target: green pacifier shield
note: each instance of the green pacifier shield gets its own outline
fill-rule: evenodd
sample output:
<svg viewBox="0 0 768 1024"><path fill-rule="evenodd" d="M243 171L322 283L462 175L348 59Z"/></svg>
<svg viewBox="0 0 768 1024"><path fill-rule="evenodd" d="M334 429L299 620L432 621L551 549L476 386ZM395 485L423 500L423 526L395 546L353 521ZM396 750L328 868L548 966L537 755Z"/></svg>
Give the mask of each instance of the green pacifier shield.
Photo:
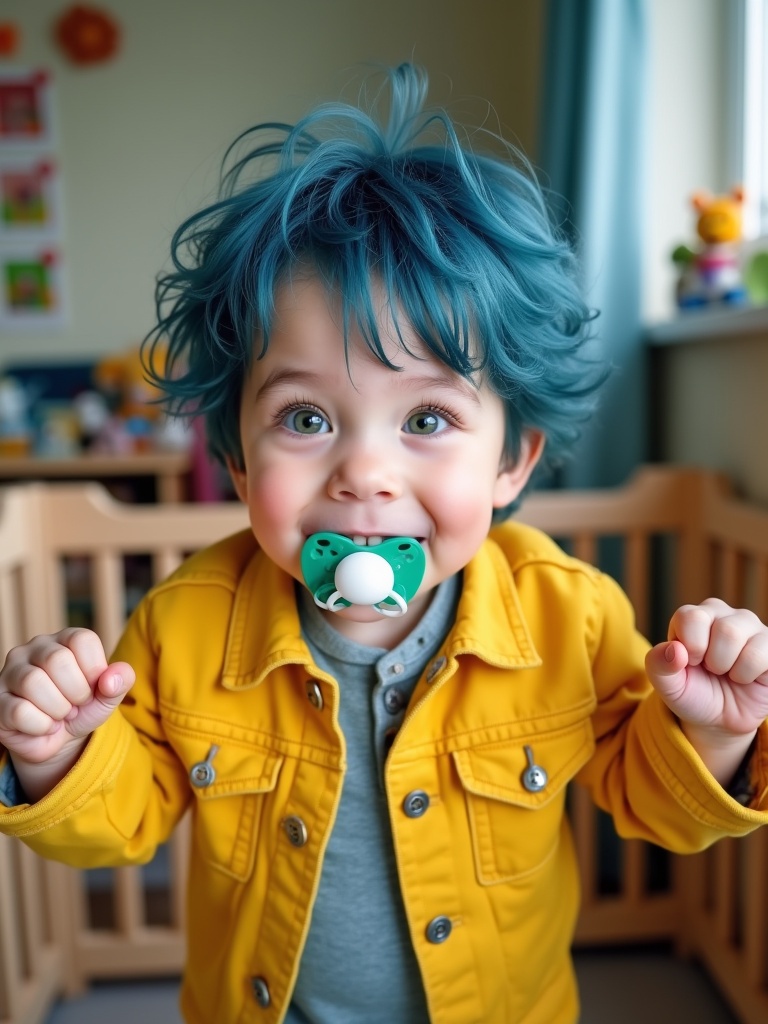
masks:
<svg viewBox="0 0 768 1024"><path fill-rule="evenodd" d="M306 540L301 553L301 567L305 582L316 599L325 602L336 591L335 572L338 565L345 557L358 552L372 553L379 556L389 564L394 574L393 590L401 596L406 603L412 599L421 584L426 566L425 554L420 544L412 538L402 537L389 538L371 547L357 545L347 537L334 533L321 532L312 535ZM389 597L379 603L391 607L397 607L397 603ZM351 602L340 598L337 603L348 607Z"/></svg>

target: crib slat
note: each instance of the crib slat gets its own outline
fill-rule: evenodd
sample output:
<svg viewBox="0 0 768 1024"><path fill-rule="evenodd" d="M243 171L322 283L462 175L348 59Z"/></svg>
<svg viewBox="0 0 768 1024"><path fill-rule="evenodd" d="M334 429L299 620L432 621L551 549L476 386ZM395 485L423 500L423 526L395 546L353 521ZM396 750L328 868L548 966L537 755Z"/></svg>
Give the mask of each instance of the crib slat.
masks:
<svg viewBox="0 0 768 1024"><path fill-rule="evenodd" d="M115 915L118 932L126 938L131 938L142 928L145 922L142 881L139 869L131 866L118 868L114 873L115 885L114 893L115 905Z"/></svg>
<svg viewBox="0 0 768 1024"><path fill-rule="evenodd" d="M753 599L751 605L752 609L764 623L768 617L768 559L760 557L754 559L754 590Z"/></svg>
<svg viewBox="0 0 768 1024"><path fill-rule="evenodd" d="M21 999L20 988L22 977L22 960L15 923L16 919L15 908L16 904L14 879L15 875L13 860L12 841L4 836L0 836L0 916L0 1008L3 1012L3 1018L13 1019L20 1011Z"/></svg>
<svg viewBox="0 0 768 1024"><path fill-rule="evenodd" d="M635 906L640 905L646 893L646 866L647 860L646 853L647 847L637 840L628 840L622 846L623 859L622 874L622 888L623 894L627 901Z"/></svg>
<svg viewBox="0 0 768 1024"><path fill-rule="evenodd" d="M714 922L718 938L726 945L732 945L736 936L736 912L738 896L737 887L737 854L734 839L723 839L714 846L712 853L714 868Z"/></svg>
<svg viewBox="0 0 768 1024"><path fill-rule="evenodd" d="M111 550L99 552L93 559L93 585L94 617L95 627L106 649L111 650L117 642L125 621L125 592L122 557Z"/></svg>
<svg viewBox="0 0 768 1024"><path fill-rule="evenodd" d="M573 536L573 548L575 557L583 561L593 565L597 565L597 545L594 533L579 532Z"/></svg>
<svg viewBox="0 0 768 1024"><path fill-rule="evenodd" d="M743 930L745 963L747 976L752 986L761 991L768 985L768 919L765 914L768 903L768 836L765 829L760 829L741 840L743 847Z"/></svg>
<svg viewBox="0 0 768 1024"><path fill-rule="evenodd" d="M625 589L635 611L637 626L640 632L647 635L649 631L649 547L647 533L634 530L626 537L624 567L625 576L624 581Z"/></svg>
<svg viewBox="0 0 768 1024"><path fill-rule="evenodd" d="M0 662L10 649L22 641L18 610L18 603L16 598L13 575L13 569L0 569Z"/></svg>
<svg viewBox="0 0 768 1024"><path fill-rule="evenodd" d="M152 559L153 565L153 570L152 575L154 583L158 583L173 573L183 561L183 557L177 548L164 546L153 553Z"/></svg>
<svg viewBox="0 0 768 1024"><path fill-rule="evenodd" d="M191 815L188 811L182 819L175 831L170 841L171 891L171 924L174 929L183 930L186 920L186 896L188 872L188 853L191 842Z"/></svg>
<svg viewBox="0 0 768 1024"><path fill-rule="evenodd" d="M42 952L44 947L44 936L43 929L44 913L40 880L40 863L37 857L25 846L18 844L17 851L19 856L20 898L24 923L24 954L30 975L36 977L39 973Z"/></svg>

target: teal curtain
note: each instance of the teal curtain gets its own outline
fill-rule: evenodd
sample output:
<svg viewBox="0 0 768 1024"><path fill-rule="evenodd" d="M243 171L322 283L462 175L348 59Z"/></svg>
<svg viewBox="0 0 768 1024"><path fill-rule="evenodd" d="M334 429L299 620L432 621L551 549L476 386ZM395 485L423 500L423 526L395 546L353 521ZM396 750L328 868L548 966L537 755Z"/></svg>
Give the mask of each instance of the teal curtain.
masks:
<svg viewBox="0 0 768 1024"><path fill-rule="evenodd" d="M565 468L558 483L570 487L608 486L623 482L638 463L648 458L649 432L647 367L641 328L641 232L643 216L645 125L646 6L644 0L547 0L539 162L545 186L551 190L556 217L568 227L580 253L587 301L601 313L593 325L600 352L615 369L604 388L599 413L586 429L575 458Z"/></svg>

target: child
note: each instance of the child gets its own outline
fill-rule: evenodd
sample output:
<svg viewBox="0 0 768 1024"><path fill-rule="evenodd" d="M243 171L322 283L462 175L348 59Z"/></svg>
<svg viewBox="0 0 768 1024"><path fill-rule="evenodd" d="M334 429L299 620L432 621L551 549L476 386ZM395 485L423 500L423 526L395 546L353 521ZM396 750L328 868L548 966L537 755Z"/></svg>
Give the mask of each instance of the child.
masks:
<svg viewBox="0 0 768 1024"><path fill-rule="evenodd" d="M629 603L612 580L567 556L537 531L514 523L487 530L517 503L538 466L559 461L591 411L601 372L584 353L590 315L578 294L572 254L548 223L538 186L510 158L481 157L462 147L444 114L423 114L425 77L407 64L392 72L387 126L346 105L321 108L296 127L263 126L258 147L235 162L221 200L182 226L174 241L175 270L160 282L157 344L167 342L170 368L164 386L177 406L205 414L212 449L228 466L253 528L197 555L140 603L110 663L94 633L72 628L12 650L0 675L0 740L4 746L0 827L44 854L81 866L146 862L191 804L194 824L189 889L189 945L181 1008L191 1024L247 1022L565 1024L579 1015L569 951L578 905L577 869L564 804L566 782L577 776L623 833L687 852L767 822L768 629L752 614L713 599L675 612L667 641L651 649L635 631ZM440 127L444 137L420 144L417 136Z"/></svg>

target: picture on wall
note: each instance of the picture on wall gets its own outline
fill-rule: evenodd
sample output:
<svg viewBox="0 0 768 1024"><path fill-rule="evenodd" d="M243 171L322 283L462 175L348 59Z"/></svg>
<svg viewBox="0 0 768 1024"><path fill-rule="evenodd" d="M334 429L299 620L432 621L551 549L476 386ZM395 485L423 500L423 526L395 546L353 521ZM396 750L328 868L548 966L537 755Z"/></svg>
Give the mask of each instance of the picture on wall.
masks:
<svg viewBox="0 0 768 1024"><path fill-rule="evenodd" d="M51 75L47 70L0 67L0 330L59 328L63 327L65 303L62 276L62 238L61 185L52 122L52 94Z"/></svg>
<svg viewBox="0 0 768 1024"><path fill-rule="evenodd" d="M39 237L49 232L54 232L58 225L58 176L56 168L52 161L38 158L8 158L0 155L0 236L15 236L19 238Z"/></svg>
<svg viewBox="0 0 768 1024"><path fill-rule="evenodd" d="M44 148L52 144L52 135L50 91L50 76L43 70L22 70L0 69L0 146L4 151L10 148Z"/></svg>
<svg viewBox="0 0 768 1024"><path fill-rule="evenodd" d="M60 254L54 248L3 250L0 254L0 327L14 328L37 327L59 323L63 320L63 309Z"/></svg>

